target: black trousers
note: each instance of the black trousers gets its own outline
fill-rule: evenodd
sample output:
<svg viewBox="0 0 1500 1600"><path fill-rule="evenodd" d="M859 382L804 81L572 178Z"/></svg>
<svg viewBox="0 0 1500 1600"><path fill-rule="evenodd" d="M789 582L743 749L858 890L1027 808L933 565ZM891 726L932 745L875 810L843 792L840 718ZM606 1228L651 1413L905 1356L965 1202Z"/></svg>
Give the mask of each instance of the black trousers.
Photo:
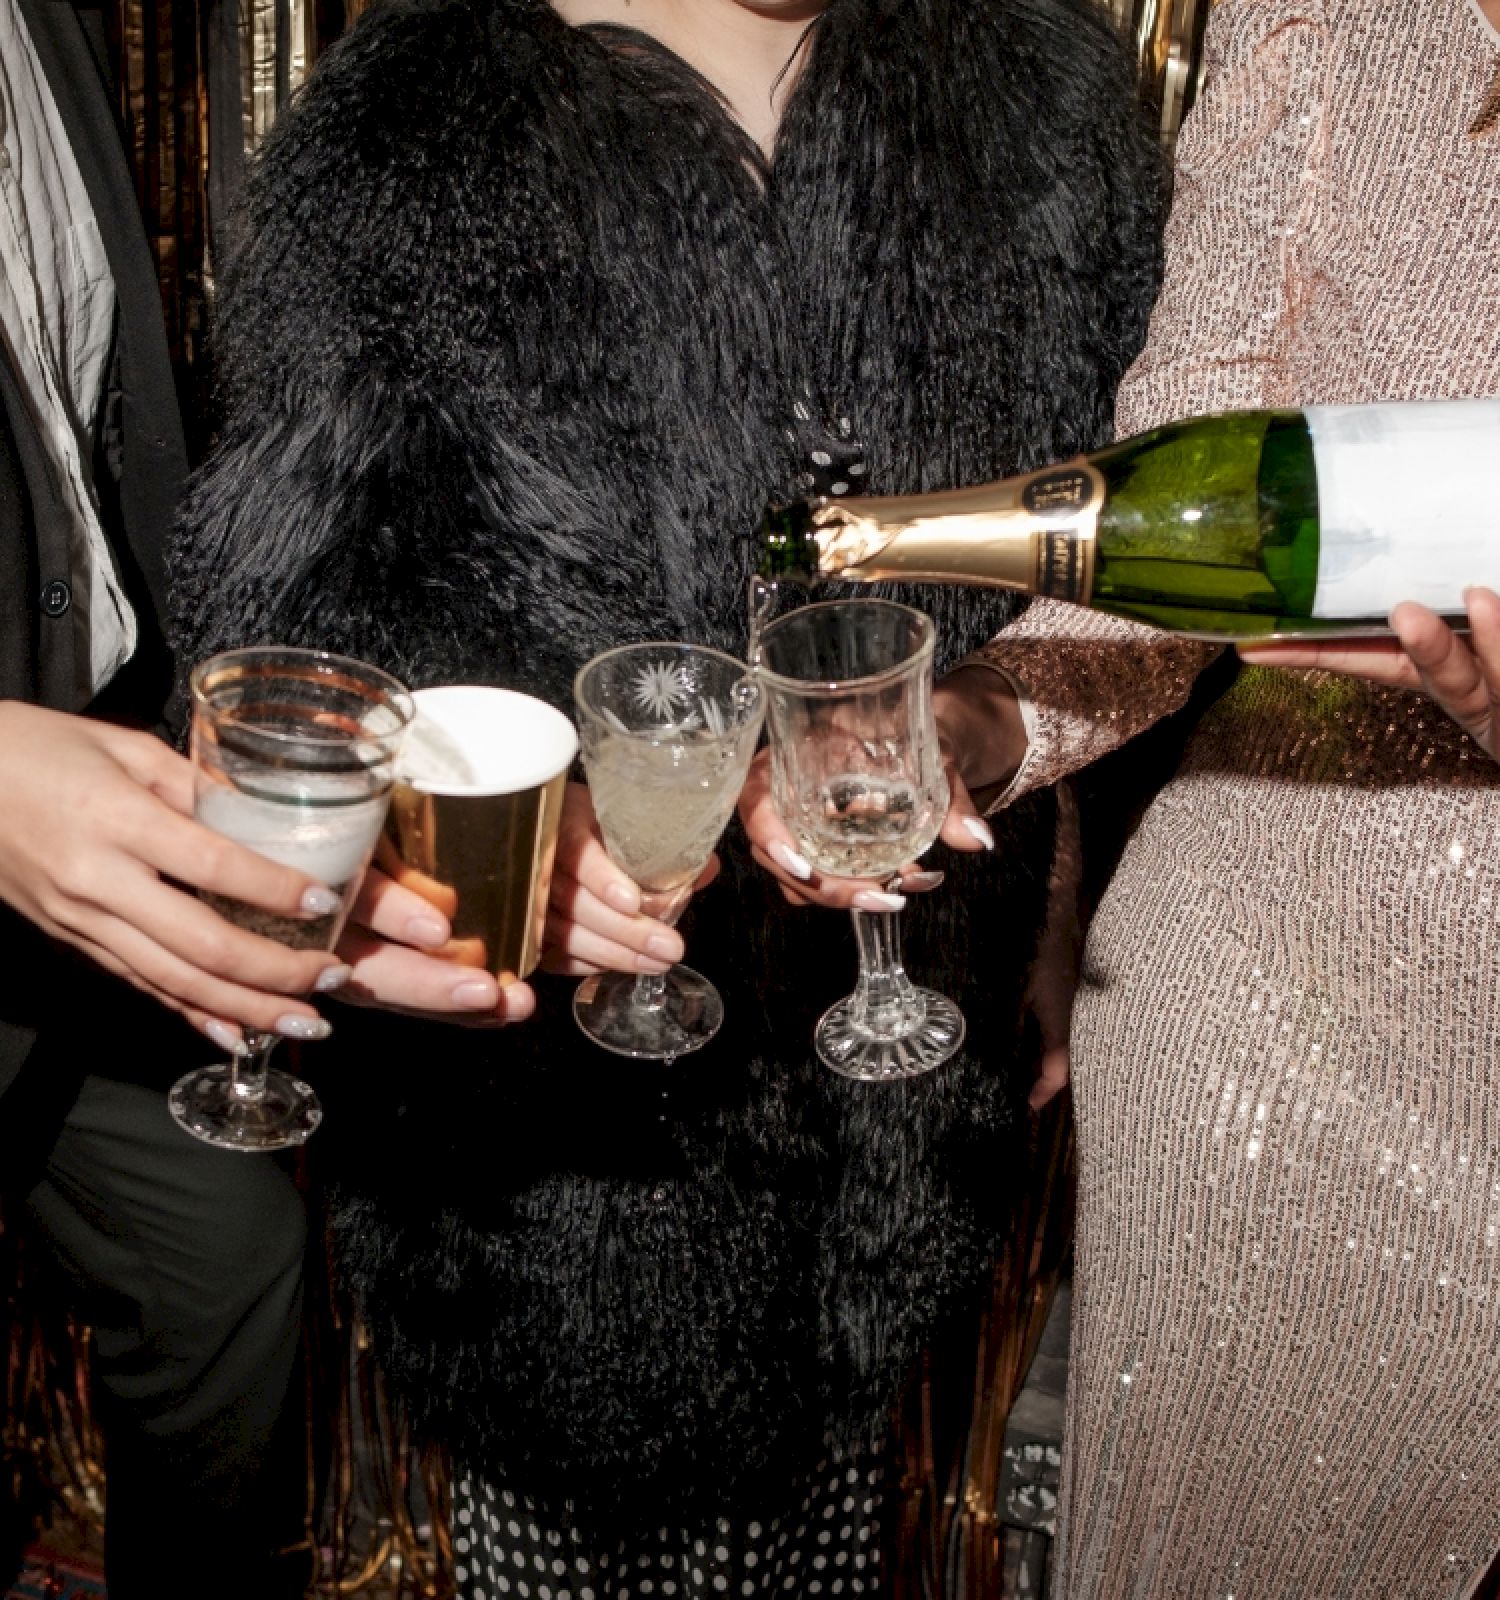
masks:
<svg viewBox="0 0 1500 1600"><path fill-rule="evenodd" d="M110 1600L200 1600L204 1594L272 1600L301 1595L307 1574L306 1554L277 1555L300 1540L306 1475L299 1351L306 1224L304 1208L288 1166L276 1157L216 1151L185 1134L171 1121L162 1089L90 1076L83 1084L23 1202L28 1226L95 1338L93 1399L107 1446L106 1573Z"/></svg>

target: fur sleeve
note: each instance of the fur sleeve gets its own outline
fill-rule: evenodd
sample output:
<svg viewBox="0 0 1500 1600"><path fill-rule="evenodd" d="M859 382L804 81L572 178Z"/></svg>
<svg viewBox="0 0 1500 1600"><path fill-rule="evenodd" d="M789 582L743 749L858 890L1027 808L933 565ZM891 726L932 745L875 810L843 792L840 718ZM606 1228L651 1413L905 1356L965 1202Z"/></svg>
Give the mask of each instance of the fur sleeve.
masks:
<svg viewBox="0 0 1500 1600"><path fill-rule="evenodd" d="M403 0L374 8L328 56L268 141L252 183L217 327L223 426L217 447L190 487L174 549L174 633L182 665L230 645L273 640L331 648L365 658L416 683L454 669L454 641L484 639L484 658L461 663L468 676L505 680L507 602L488 563L474 556L472 532L481 525L513 543L526 537L528 496L537 499L537 469L523 447L473 417L483 386L472 366L495 341L471 320L523 314L525 284L497 282L495 229L527 222L473 202L473 187L494 177L473 171L472 119L522 120L527 40L510 59L490 39L506 8L485 15L466 5ZM535 559L567 560L565 525ZM566 521L566 492L549 483L552 519ZM460 300L459 283L485 285L484 295ZM510 79L495 71L496 59L516 69Z"/></svg>

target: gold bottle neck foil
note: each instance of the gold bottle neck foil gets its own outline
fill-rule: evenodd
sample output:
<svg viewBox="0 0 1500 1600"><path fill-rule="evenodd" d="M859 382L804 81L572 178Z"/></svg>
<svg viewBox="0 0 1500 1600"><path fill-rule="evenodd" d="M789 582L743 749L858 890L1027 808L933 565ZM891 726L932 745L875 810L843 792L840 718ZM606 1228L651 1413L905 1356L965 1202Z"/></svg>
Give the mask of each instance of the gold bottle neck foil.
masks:
<svg viewBox="0 0 1500 1600"><path fill-rule="evenodd" d="M1097 526L1106 491L1102 474L1084 457L1066 463L982 486L908 497L868 497L822 503L812 514L811 536L819 548L819 571L825 577L857 582L951 582L995 586L1087 604L1092 596Z"/></svg>

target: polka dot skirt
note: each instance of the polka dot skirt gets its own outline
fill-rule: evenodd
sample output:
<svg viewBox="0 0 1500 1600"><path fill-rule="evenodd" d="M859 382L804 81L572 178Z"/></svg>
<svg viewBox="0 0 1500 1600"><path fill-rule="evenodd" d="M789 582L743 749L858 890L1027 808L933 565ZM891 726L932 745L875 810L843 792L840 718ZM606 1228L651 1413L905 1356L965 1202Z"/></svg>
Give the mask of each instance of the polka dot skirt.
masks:
<svg viewBox="0 0 1500 1600"><path fill-rule="evenodd" d="M797 1509L779 1517L737 1525L722 1517L704 1531L665 1527L604 1549L592 1546L584 1530L549 1527L513 1492L462 1474L454 1486L456 1574L459 1600L719 1600L723 1597L875 1596L879 1593L880 1519L887 1480L884 1467L866 1463L823 1467L806 1484Z"/></svg>

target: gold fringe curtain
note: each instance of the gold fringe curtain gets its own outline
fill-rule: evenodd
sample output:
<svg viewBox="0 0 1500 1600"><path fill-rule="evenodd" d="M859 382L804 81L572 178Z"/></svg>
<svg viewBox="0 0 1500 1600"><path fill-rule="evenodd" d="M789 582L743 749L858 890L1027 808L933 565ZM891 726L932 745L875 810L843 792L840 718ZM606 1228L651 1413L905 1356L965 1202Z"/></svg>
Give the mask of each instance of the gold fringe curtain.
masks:
<svg viewBox="0 0 1500 1600"><path fill-rule="evenodd" d="M1196 97L1201 75L1203 34L1213 0L1106 0L1106 6L1131 42L1138 63L1140 95L1164 145L1171 150L1183 117Z"/></svg>

